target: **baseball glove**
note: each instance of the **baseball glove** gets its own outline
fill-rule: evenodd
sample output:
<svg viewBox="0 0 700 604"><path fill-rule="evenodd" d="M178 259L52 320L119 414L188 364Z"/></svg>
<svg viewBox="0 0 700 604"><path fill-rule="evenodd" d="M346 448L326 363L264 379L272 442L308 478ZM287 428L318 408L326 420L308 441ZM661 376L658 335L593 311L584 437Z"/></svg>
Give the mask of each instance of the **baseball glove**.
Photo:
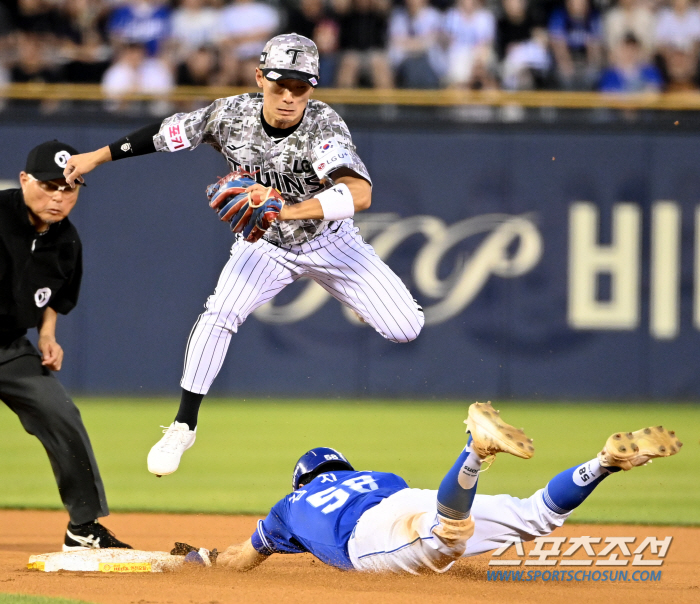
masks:
<svg viewBox="0 0 700 604"><path fill-rule="evenodd" d="M241 170L229 174L207 188L207 195L210 205L218 214L221 220L230 223L233 232L242 234L247 241L254 242L260 239L278 216L284 201L280 193L272 187L248 193L246 189L256 183L251 173Z"/></svg>
<svg viewBox="0 0 700 604"><path fill-rule="evenodd" d="M220 179L215 183L207 187L206 193L209 200L209 204L218 214L221 220L228 222L240 209L247 200L247 196L246 189L256 183L252 174L245 171L235 171Z"/></svg>
<svg viewBox="0 0 700 604"><path fill-rule="evenodd" d="M278 217L284 203L283 196L275 189L271 187L249 193L249 202L240 209L238 213L231 221L233 232L241 232L246 241L254 242L260 239ZM236 219L240 216L240 220Z"/></svg>

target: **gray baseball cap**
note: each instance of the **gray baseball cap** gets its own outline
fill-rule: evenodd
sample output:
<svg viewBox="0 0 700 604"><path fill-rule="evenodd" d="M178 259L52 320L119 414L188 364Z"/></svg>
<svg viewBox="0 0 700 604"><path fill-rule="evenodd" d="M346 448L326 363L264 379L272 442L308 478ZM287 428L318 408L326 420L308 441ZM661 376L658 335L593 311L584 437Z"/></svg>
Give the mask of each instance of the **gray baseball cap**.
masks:
<svg viewBox="0 0 700 604"><path fill-rule="evenodd" d="M308 83L313 87L317 87L319 80L319 57L318 50L314 42L308 38L295 33L278 35L267 42L261 55L259 67L266 78L271 81L276 81L284 79L297 79Z"/></svg>

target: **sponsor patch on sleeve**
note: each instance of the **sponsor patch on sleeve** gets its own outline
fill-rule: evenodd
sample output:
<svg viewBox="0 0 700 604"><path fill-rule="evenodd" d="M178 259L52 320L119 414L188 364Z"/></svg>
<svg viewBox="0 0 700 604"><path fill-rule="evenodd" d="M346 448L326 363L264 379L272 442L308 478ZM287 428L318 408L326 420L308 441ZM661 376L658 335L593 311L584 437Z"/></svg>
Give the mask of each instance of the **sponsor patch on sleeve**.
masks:
<svg viewBox="0 0 700 604"><path fill-rule="evenodd" d="M185 132L185 126L183 122L178 122L167 126L161 130L169 150L172 152L191 147L191 144Z"/></svg>
<svg viewBox="0 0 700 604"><path fill-rule="evenodd" d="M342 166L351 166L353 162L353 156L351 151L342 146L336 139L329 139L321 143L313 151L313 155L315 159L313 166L314 170L319 178L323 178L330 172Z"/></svg>

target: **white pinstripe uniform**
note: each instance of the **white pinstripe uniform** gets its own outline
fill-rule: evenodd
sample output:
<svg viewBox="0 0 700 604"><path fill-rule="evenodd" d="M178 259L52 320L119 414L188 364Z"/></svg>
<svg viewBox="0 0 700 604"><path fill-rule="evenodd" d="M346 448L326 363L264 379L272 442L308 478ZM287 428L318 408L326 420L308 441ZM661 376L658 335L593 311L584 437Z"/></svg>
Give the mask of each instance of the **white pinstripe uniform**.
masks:
<svg viewBox="0 0 700 604"><path fill-rule="evenodd" d="M274 223L263 239L251 244L237 236L213 294L209 298L191 333L187 346L181 387L193 393L206 394L223 363L232 335L254 310L271 299L286 286L303 276L310 277L342 303L348 306L384 337L394 342L409 342L417 337L424 323L423 312L401 280L361 238L351 219L337 221L303 220ZM154 141L158 151L174 151L209 143L225 156L232 170L244 169L255 174L256 181L265 186L273 186L281 192L287 204L299 203L334 185L330 176L337 168L346 167L371 183L367 170L357 154L346 125L336 112L320 101L310 100L299 126L287 137L273 138L266 133L261 120L262 94L246 94L217 100L208 107L188 114L178 114L166 119Z"/></svg>

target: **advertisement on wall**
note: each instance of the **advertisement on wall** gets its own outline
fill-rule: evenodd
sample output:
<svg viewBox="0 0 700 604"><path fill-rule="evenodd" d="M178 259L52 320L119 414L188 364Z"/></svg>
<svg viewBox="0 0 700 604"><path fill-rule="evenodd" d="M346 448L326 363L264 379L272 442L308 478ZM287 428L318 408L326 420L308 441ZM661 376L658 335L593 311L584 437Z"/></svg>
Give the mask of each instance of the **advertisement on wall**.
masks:
<svg viewBox="0 0 700 604"><path fill-rule="evenodd" d="M700 352L700 180L693 160L698 141L693 135L557 132L423 132L359 130L354 141L374 180L372 208L354 217L363 237L403 280L425 312L425 327L417 339L407 344L389 343L311 280L300 279L253 313L235 335L213 393L243 395L415 397L440 399L488 397L536 400L693 399L700 395L700 377L694 366ZM86 270L80 308L64 320L66 347L76 361L64 378L72 388L88 392L175 392L187 337L227 258L231 235L206 206L203 190L227 169L208 149L116 162L95 175L75 219L85 246ZM87 128L56 135L88 148L116 138L112 128ZM26 140L26 131L5 126L5 140ZM0 178L12 180L12 156ZM270 370L259 376L259 359L267 359Z"/></svg>

